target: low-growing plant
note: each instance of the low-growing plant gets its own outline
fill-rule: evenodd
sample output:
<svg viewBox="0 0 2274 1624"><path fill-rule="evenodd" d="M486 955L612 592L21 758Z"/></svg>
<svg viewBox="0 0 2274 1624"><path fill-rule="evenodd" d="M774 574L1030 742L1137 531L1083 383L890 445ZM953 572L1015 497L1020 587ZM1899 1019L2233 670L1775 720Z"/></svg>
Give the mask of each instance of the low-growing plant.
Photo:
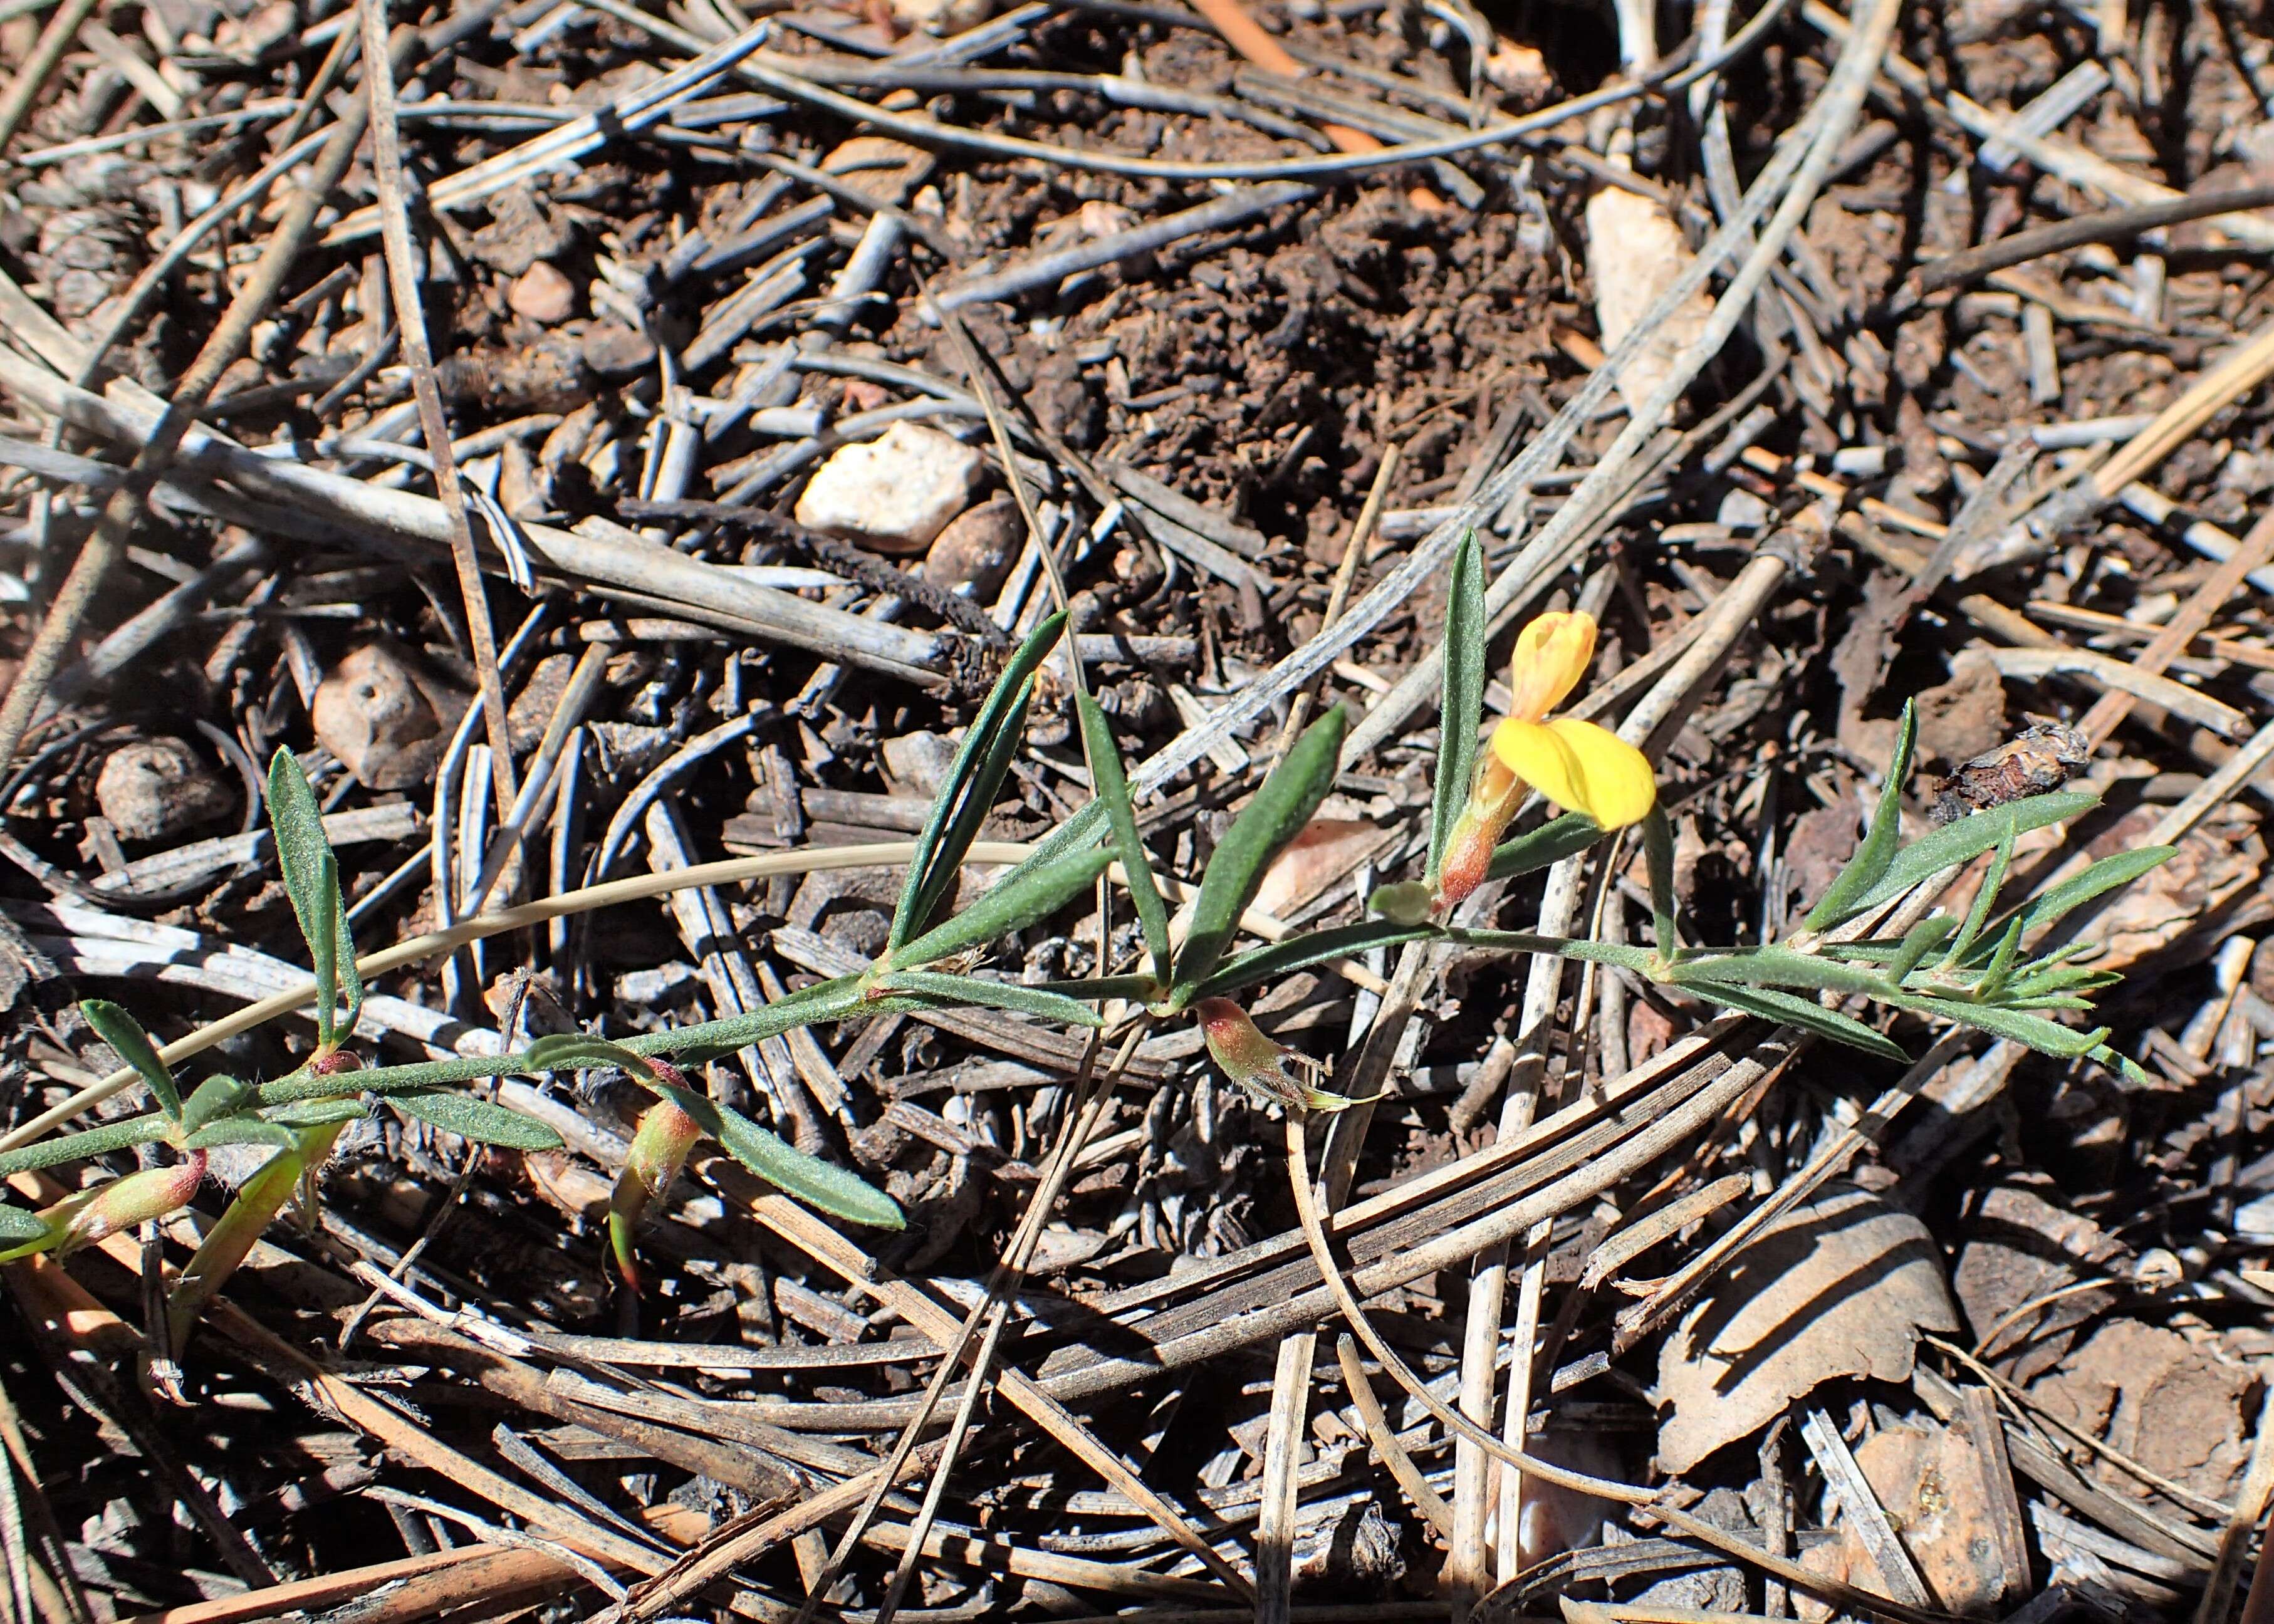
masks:
<svg viewBox="0 0 2274 1624"><path fill-rule="evenodd" d="M1998 902L2019 835L2086 812L2090 792L2052 793L1977 813L1903 845L1900 814L1916 734L1908 706L1874 816L1859 849L1791 936L1772 944L1687 947L1675 939L1671 832L1643 754L1595 724L1552 714L1591 665L1596 626L1585 613L1542 614L1519 632L1510 680L1513 711L1480 746L1487 653L1482 557L1472 536L1457 555L1445 640L1441 736L1424 875L1377 891L1369 918L1233 951L1266 870L1309 822L1337 774L1346 716L1333 707L1297 736L1211 853L1179 936L1142 840L1117 745L1102 709L1085 693L1073 701L1096 795L968 906L950 912L956 880L1020 743L1039 670L1065 628L1054 615L1019 644L968 732L917 839L882 955L860 973L819 982L746 1014L617 1040L576 1034L543 1038L514 1053L371 1066L352 1049L364 996L334 859L308 780L289 750L276 753L267 790L278 862L313 966L315 1049L290 1075L257 1084L215 1075L184 1097L141 1025L115 1004L87 1000L87 1021L147 1085L155 1110L0 1154L0 1176L155 1144L179 1159L82 1191L35 1214L0 1204L0 1260L79 1247L188 1204L216 1147L267 1147L271 1157L239 1190L173 1288L169 1326L177 1346L297 1188L312 1202L315 1176L344 1124L380 1103L475 1143L525 1150L558 1147L559 1134L537 1117L468 1092L485 1079L609 1070L651 1094L607 1214L610 1245L627 1283L636 1284L636 1229L704 1139L789 1196L842 1220L889 1230L905 1221L891 1198L701 1093L685 1070L794 1027L892 1011L981 1005L1096 1029L1117 1002L1155 1019L1194 1018L1218 1066L1262 1101L1300 1113L1352 1103L1317 1086L1318 1066L1258 1031L1235 995L1316 966L1414 941L1590 960L1894 1061L1906 1053L1865 1016L1874 1007L1969 1026L2051 1055L2137 1070L2108 1047L2106 1028L2080 1031L2060 1021L2119 978L2080 962L2080 946L2038 953L2029 944L2073 909L2143 873L2171 854L2168 846L2120 853L2002 914ZM1650 947L1470 928L1453 914L1479 885L1545 868L1638 826L1656 928ZM989 945L1058 913L1118 863L1143 945L1135 970L1038 986L988 979L973 967ZM1986 853L1992 863L1963 919L1935 912L1883 935L1901 903ZM1565 811L1515 839L1502 838L1533 789Z"/></svg>

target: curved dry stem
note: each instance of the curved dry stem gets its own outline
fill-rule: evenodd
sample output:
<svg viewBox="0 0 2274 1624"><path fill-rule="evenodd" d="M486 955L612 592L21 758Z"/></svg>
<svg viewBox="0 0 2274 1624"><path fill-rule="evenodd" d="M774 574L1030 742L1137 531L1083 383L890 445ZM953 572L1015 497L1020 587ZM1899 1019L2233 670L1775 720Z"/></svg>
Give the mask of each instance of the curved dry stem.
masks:
<svg viewBox="0 0 2274 1624"><path fill-rule="evenodd" d="M1849 1612L1880 1614L1912 1624L1938 1624L1939 1615L1833 1582L1665 1504L1650 1490L1581 1473L1540 1460L1508 1444L1440 1400L1384 1340L1367 1316L1331 1253L1311 1178L1301 1117L1290 1114L1285 1122L1289 1176L1300 1228L1323 1279L1349 1326L1398 1384L1443 1425L1507 1466L1540 1482L1643 1509L1648 1515L1740 1562L1759 1568L1794 1587L1825 1598Z"/></svg>
<svg viewBox="0 0 2274 1624"><path fill-rule="evenodd" d="M1398 1439L1359 1359L1356 1342L1346 1334L1337 1340L1337 1360L1347 1387L1376 1455L1388 1469L1440 1538L1449 1542L1452 1538L1453 1511L1430 1484Z"/></svg>

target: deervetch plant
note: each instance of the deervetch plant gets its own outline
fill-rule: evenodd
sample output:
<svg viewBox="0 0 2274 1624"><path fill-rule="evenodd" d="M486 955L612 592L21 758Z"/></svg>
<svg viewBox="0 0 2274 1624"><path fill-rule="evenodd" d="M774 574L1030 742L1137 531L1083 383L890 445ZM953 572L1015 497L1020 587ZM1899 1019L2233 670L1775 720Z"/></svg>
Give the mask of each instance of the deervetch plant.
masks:
<svg viewBox="0 0 2274 1624"><path fill-rule="evenodd" d="M1121 758L1102 709L1085 693L1073 702L1096 795L966 908L946 911L958 876L1020 745L1039 669L1065 629L1063 615L1049 618L1018 647L974 720L918 837L882 954L860 973L824 981L746 1014L616 1040L580 1034L544 1038L515 1053L368 1066L350 1047L364 996L332 852L309 783L290 751L277 752L267 787L278 862L313 966L315 1048L290 1075L256 1084L212 1076L184 1097L140 1024L114 1004L88 1000L87 1021L147 1085L154 1110L0 1154L0 1177L156 1144L179 1159L80 1191L36 1213L0 1204L0 1260L77 1248L189 1204L215 1147L267 1147L270 1157L240 1189L174 1284L168 1319L176 1346L297 1189L307 1202L342 1127L379 1103L475 1143L525 1150L557 1147L560 1136L540 1120L467 1091L486 1079L613 1070L651 1094L608 1210L609 1244L626 1282L636 1287L636 1231L704 1139L789 1196L842 1220L888 1230L905 1222L898 1204L842 1169L803 1153L691 1085L688 1070L795 1027L892 1011L981 1005L1096 1030L1116 1003L1153 1020L1193 1017L1218 1067L1261 1101L1295 1112L1343 1109L1352 1101L1316 1086L1321 1067L1260 1032L1234 995L1299 971L1401 944L1431 940L1487 951L1550 953L1618 966L1650 981L1895 1061L1905 1052L1864 1016L1873 1005L1969 1026L2057 1056L2138 1070L2107 1047L2105 1028L2081 1032L2059 1021L2119 978L2077 961L2082 945L2036 954L2027 945L2065 914L2165 861L2169 846L2120 853L2003 914L1997 905L2018 836L2090 809L2090 792L2049 793L1972 815L1902 846L1900 807L1916 735L1909 707L1866 838L1795 934L1774 944L1684 947L1675 935L1671 834L1647 759L1596 724L1553 715L1592 664L1595 623L1583 613L1546 613L1519 631L1510 677L1513 708L1480 751L1486 665L1483 559L1472 536L1456 557L1445 639L1440 744L1425 876L1375 892L1373 918L1232 951L1267 869L1310 821L1337 777L1346 715L1335 706L1299 733L1215 847L1178 939L1135 818ZM1449 915L1482 883L1543 868L1637 825L1656 921L1652 947L1460 927ZM1143 939L1136 969L1037 987L988 978L973 966L989 946L1058 912L1118 863ZM1932 913L1893 937L1870 933L1902 899L1988 852L1990 868L1963 919ZM1502 838L1532 787L1567 811L1511 841Z"/></svg>

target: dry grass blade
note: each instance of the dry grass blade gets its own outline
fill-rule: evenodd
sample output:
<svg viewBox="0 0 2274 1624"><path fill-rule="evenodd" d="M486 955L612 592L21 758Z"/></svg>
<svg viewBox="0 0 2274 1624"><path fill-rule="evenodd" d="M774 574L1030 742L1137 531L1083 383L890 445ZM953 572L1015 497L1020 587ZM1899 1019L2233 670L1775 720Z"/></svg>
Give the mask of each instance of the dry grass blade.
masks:
<svg viewBox="0 0 2274 1624"><path fill-rule="evenodd" d="M418 415L438 492L450 521L450 543L486 723L492 774L500 804L510 805L517 797L507 703L486 587L483 583L470 508L454 454L426 328L418 247L411 235L396 93L388 52L386 0L358 0L373 143L373 169L378 193L388 285L404 360L410 372Z"/></svg>

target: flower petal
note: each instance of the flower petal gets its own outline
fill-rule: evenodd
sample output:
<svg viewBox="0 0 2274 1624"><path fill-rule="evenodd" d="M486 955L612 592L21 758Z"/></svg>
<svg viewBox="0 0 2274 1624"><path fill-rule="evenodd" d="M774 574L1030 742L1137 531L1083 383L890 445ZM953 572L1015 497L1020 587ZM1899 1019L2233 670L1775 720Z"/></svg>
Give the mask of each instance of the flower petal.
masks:
<svg viewBox="0 0 2274 1624"><path fill-rule="evenodd" d="M1543 724L1510 720L1501 722L1492 739L1493 751L1502 763L1557 805L1585 814L1608 831L1640 821L1655 803L1656 785L1650 763L1639 750L1594 723L1564 718Z"/></svg>
<svg viewBox="0 0 2274 1624"><path fill-rule="evenodd" d="M1513 657L1510 686L1512 697L1510 717L1521 722L1542 721L1583 679L1592 661L1597 637L1597 622L1585 612L1553 612L1536 617L1520 631Z"/></svg>

